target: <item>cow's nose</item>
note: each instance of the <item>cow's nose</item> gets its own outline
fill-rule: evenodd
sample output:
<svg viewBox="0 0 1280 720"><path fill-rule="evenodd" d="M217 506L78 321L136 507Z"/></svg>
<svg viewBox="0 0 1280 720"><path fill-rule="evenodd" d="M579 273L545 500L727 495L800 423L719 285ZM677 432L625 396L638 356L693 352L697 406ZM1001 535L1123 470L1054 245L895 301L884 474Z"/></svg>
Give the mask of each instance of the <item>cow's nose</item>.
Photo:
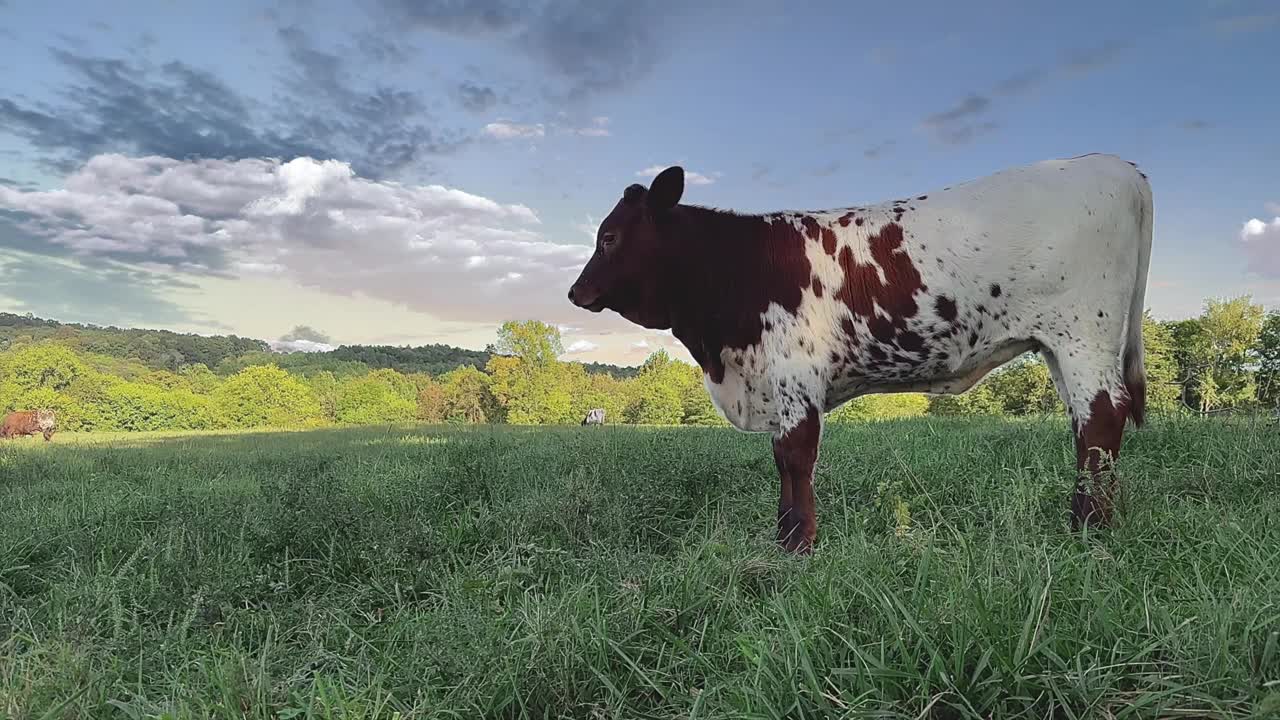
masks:
<svg viewBox="0 0 1280 720"><path fill-rule="evenodd" d="M575 302L575 293L574 288L571 287L569 290L567 295L570 302Z"/></svg>

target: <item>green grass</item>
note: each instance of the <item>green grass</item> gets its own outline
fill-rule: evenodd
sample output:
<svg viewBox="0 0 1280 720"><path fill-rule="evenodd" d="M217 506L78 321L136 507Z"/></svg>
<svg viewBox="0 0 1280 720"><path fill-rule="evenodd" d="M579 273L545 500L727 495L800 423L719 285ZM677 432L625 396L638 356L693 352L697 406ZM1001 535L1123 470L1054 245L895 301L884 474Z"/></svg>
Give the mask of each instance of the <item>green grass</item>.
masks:
<svg viewBox="0 0 1280 720"><path fill-rule="evenodd" d="M1033 718L1276 717L1280 712L1280 432L1264 422L1160 421L1127 437L1120 469L1128 496L1121 527L1086 539L1067 531L1066 511L1074 458L1064 420L1015 423L928 419L827 429L818 473L819 547L810 559L785 558L772 544L777 482L767 438L720 430L595 428L405 428L277 433L57 437L0 444L0 718L229 718L642 718Z"/></svg>

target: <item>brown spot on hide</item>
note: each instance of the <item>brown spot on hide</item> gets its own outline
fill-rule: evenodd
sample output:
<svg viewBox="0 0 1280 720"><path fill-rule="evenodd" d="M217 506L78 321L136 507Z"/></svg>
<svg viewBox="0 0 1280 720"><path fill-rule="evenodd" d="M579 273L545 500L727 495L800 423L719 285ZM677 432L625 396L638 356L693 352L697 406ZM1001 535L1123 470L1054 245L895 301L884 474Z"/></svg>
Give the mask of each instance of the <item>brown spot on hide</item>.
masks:
<svg viewBox="0 0 1280 720"><path fill-rule="evenodd" d="M838 257L845 281L835 296L856 314L870 320L874 315L877 304L887 314L892 324L900 328L905 327L905 321L918 313L918 307L914 296L923 286L921 276L907 253L900 249L904 240L902 226L890 222L869 238L870 251L875 263L863 265L855 260L850 246L844 247ZM884 282L880 279L883 270Z"/></svg>
<svg viewBox="0 0 1280 720"><path fill-rule="evenodd" d="M906 331L898 334L897 340L899 347L905 350L915 352L921 352L924 348L924 339L918 334L911 331Z"/></svg>
<svg viewBox="0 0 1280 720"><path fill-rule="evenodd" d="M885 343L889 343L893 341L895 334L894 327L890 321L880 316L876 316L868 321L868 326L871 333L878 341Z"/></svg>
<svg viewBox="0 0 1280 720"><path fill-rule="evenodd" d="M935 309L940 318L949 322L954 321L957 316L957 307L955 302L952 298L945 296L939 296L935 303Z"/></svg>

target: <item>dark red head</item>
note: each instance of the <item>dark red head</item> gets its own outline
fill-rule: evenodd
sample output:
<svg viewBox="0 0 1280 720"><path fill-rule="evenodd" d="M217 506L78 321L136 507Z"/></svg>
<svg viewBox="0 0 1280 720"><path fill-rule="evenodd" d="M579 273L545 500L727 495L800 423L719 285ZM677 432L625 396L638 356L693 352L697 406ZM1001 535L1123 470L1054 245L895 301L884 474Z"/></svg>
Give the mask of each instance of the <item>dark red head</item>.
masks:
<svg viewBox="0 0 1280 720"><path fill-rule="evenodd" d="M648 328L670 328L667 299L662 291L662 279L668 277L673 268L668 265L673 256L670 246L675 209L683 193L684 173L681 167L674 165L656 176L648 189L638 184L629 186L611 212L598 228L595 251L568 292L569 301L595 313L609 308L632 322Z"/></svg>

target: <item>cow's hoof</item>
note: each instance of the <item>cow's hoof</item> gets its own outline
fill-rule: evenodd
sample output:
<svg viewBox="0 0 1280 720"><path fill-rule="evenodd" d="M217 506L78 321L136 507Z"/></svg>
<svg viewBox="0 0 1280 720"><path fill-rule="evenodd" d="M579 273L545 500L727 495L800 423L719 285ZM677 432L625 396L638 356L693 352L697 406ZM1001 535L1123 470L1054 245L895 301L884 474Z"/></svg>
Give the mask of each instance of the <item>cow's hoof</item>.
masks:
<svg viewBox="0 0 1280 720"><path fill-rule="evenodd" d="M1071 508L1071 525L1073 531L1078 532L1085 528L1094 531L1110 528L1112 524L1112 512L1110 504L1099 498L1083 493L1076 492L1073 498Z"/></svg>
<svg viewBox="0 0 1280 720"><path fill-rule="evenodd" d="M789 553L797 555L808 555L812 553L816 534L812 528L807 530L801 525L797 524L787 528L780 528L777 542L782 549Z"/></svg>

